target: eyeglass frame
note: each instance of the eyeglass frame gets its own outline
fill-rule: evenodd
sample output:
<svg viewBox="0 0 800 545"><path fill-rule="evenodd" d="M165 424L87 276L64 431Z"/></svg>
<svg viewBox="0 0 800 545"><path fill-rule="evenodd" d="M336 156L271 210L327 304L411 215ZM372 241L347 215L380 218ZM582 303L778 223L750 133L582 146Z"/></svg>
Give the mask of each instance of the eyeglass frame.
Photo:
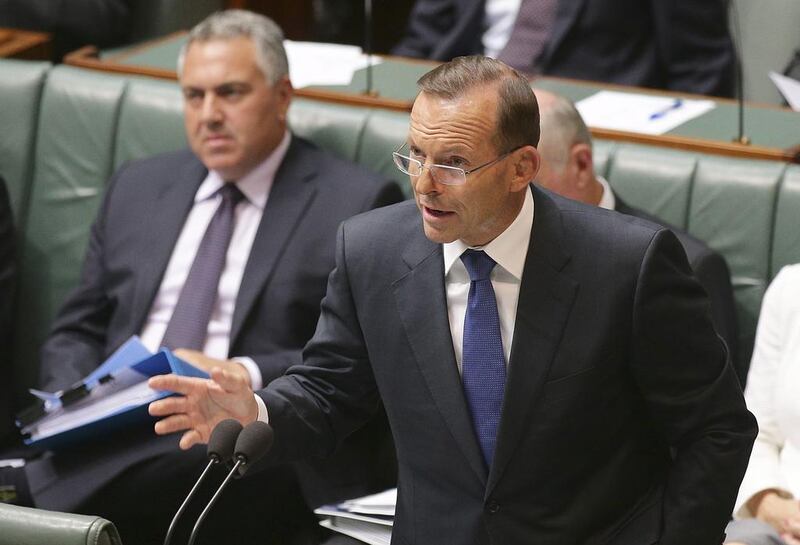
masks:
<svg viewBox="0 0 800 545"><path fill-rule="evenodd" d="M442 182L438 180L431 174L435 181L444 185L457 186L466 184L468 175L498 162L518 150L525 146L519 146L500 155L494 159L468 170L462 168L439 164L434 163L429 166L425 166L423 162L400 153L399 152L403 147L407 145L407 141L399 145L392 153L394 164L400 171L409 176L416 178L422 175L422 171L426 169L430 172L433 167L454 171L460 171L463 175L463 182L457 183L452 183ZM419 164L420 172L415 175L403 169L398 163L398 158L406 159L410 162L415 162Z"/></svg>

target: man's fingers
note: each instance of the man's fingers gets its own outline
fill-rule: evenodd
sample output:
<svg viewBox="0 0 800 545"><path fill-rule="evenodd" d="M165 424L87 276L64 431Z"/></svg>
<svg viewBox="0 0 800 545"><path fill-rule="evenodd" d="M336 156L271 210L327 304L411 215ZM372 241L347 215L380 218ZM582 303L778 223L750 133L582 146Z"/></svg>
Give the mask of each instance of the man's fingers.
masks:
<svg viewBox="0 0 800 545"><path fill-rule="evenodd" d="M211 378L221 389L228 393L235 393L248 388L247 382L245 380L242 376L238 374L220 367L213 367L210 372Z"/></svg>
<svg viewBox="0 0 800 545"><path fill-rule="evenodd" d="M190 418L185 414L174 414L156 422L154 429L158 435L165 435L180 431L189 430L192 428Z"/></svg>
<svg viewBox="0 0 800 545"><path fill-rule="evenodd" d="M186 398L182 396L173 396L154 401L149 405L148 409L150 416L167 416L178 413L183 413L188 412L189 404Z"/></svg>
<svg viewBox="0 0 800 545"><path fill-rule="evenodd" d="M192 429L183 434L179 443L180 448L183 450L187 450L196 444L202 443L203 441L200 435L196 430Z"/></svg>
<svg viewBox="0 0 800 545"><path fill-rule="evenodd" d="M159 375L152 377L148 380L148 385L152 388L158 390L171 391L186 395L195 391L199 388L205 386L206 380L201 378L179 376L174 374L169 374L165 375Z"/></svg>

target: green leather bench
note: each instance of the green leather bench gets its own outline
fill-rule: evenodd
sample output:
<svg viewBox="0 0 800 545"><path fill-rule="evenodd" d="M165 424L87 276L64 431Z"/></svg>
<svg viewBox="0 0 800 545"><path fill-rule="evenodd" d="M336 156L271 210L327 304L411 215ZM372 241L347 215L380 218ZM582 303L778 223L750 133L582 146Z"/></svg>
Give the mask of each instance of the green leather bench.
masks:
<svg viewBox="0 0 800 545"><path fill-rule="evenodd" d="M18 397L36 381L37 350L48 331L49 324L67 292L76 284L91 222L102 197L104 183L118 166L128 160L184 146L180 91L174 82L119 76L64 66L53 67L40 63L0 60L0 141L0 171L8 180L21 237L21 276L18 289L13 361ZM785 263L800 262L800 234L796 211L800 209L800 167L777 162L740 160L665 149L599 141L595 147L597 167L624 199L698 236L726 257L732 272L740 329L740 354L749 359L761 298L770 280ZM404 113L296 99L289 114L293 130L333 152L397 179L409 193L407 180L392 166L391 153L405 138L409 117Z"/></svg>
<svg viewBox="0 0 800 545"><path fill-rule="evenodd" d="M51 543L55 545L121 545L121 540L115 527L110 521L99 517L72 514L22 507L0 503L0 545L41 545L45 543Z"/></svg>

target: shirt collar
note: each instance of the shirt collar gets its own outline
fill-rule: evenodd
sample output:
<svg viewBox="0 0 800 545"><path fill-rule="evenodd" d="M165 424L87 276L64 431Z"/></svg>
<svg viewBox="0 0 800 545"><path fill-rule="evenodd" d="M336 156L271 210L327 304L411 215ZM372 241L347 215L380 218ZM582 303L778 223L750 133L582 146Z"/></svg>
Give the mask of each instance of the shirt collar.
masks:
<svg viewBox="0 0 800 545"><path fill-rule="evenodd" d="M519 281L522 277L532 230L534 213L534 202L530 187L528 187L522 208L511 225L497 237L482 247L470 247L460 240L443 244L445 275L446 277L455 263L466 249L471 248L485 251L497 264ZM519 250L524 247L524 251Z"/></svg>
<svg viewBox="0 0 800 545"><path fill-rule="evenodd" d="M609 210L615 210L616 206L616 199L614 194L608 182L605 178L601 176L597 176L596 178L598 182L602 185L603 189L603 193L601 198L598 204L599 207Z"/></svg>
<svg viewBox="0 0 800 545"><path fill-rule="evenodd" d="M267 200L275 175L287 152L291 141L291 133L287 130L279 144L271 154L248 173L235 183L250 203L261 209L265 207ZM217 171L211 170L196 192L194 203L197 203L211 198L215 195L225 182Z"/></svg>

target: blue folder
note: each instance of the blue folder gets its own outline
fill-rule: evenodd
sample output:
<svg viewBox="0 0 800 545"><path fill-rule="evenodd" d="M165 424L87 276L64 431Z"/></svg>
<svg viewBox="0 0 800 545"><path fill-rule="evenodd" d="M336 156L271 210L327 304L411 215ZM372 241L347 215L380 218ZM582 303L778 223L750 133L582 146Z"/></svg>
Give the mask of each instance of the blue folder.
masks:
<svg viewBox="0 0 800 545"><path fill-rule="evenodd" d="M38 446L49 449L57 449L152 419L147 412L147 407L152 401L172 395L173 392L151 390L146 383L148 378L156 375L172 373L188 377L208 378L208 374L176 356L166 348L152 355L137 337L132 337L100 366L83 380L66 391L49 394L41 392L32 392L43 401L43 416L30 423L20 425L26 444Z"/></svg>

